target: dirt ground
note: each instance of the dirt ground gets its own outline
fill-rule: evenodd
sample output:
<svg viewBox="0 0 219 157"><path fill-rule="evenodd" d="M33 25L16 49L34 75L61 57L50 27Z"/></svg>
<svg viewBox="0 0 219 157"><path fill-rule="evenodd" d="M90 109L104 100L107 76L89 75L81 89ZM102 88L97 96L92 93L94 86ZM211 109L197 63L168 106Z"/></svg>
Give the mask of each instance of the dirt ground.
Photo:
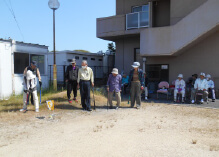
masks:
<svg viewBox="0 0 219 157"><path fill-rule="evenodd" d="M123 102L122 107L118 110L106 110L106 99L101 96L96 96L97 111L90 112L82 111L80 104L75 104L69 105L63 97L63 93L57 94L58 102L56 102L54 116L49 116L53 113L42 107L39 114L31 110L24 114L17 111L0 113L0 156L3 157L33 157L48 157L52 156L75 157L143 157L219 157L219 109L209 109L181 106L177 106L164 104L148 103L143 102L140 110L133 108L129 108L127 102Z"/></svg>

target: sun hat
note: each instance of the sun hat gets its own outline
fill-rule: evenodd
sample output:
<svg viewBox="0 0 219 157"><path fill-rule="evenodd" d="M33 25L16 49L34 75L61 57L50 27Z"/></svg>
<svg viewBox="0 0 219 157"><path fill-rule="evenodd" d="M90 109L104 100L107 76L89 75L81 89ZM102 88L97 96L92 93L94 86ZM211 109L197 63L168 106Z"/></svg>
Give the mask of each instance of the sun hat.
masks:
<svg viewBox="0 0 219 157"><path fill-rule="evenodd" d="M183 74L179 74L178 76L179 78L183 78Z"/></svg>
<svg viewBox="0 0 219 157"><path fill-rule="evenodd" d="M117 74L118 74L118 69L117 68L113 68L112 72L110 73Z"/></svg>
<svg viewBox="0 0 219 157"><path fill-rule="evenodd" d="M134 68L138 68L140 65L140 63L138 62L134 62L132 66Z"/></svg>
<svg viewBox="0 0 219 157"><path fill-rule="evenodd" d="M200 75L201 76L205 77L205 73L201 72Z"/></svg>
<svg viewBox="0 0 219 157"><path fill-rule="evenodd" d="M209 74L207 74L206 78L211 78L211 75Z"/></svg>

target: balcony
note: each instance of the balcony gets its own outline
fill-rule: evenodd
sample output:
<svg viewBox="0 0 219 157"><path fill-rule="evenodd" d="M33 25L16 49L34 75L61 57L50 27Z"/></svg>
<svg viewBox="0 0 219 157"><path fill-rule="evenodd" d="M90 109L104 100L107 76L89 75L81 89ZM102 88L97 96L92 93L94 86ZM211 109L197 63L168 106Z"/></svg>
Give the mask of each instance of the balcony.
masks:
<svg viewBox="0 0 219 157"><path fill-rule="evenodd" d="M134 19L131 17L127 15L116 15L118 16L114 16L102 18L98 18L96 22L97 22L97 26L96 35L97 37L105 40L109 40L113 41L124 36L128 36L137 35L140 37L140 29L132 29L131 28L127 29L126 28L126 18L127 16L130 22L127 24L130 26L135 23ZM138 15L140 18L137 18L137 21L139 23L139 27L138 26L138 24L136 28L140 28L142 27L146 27L147 23L147 20L139 20L142 22L139 22L138 21L138 19L140 19L144 18L145 14L143 13L142 15Z"/></svg>
<svg viewBox="0 0 219 157"><path fill-rule="evenodd" d="M140 28L145 27L149 27L149 13L145 11L141 11L143 12L138 12L126 14L126 30Z"/></svg>

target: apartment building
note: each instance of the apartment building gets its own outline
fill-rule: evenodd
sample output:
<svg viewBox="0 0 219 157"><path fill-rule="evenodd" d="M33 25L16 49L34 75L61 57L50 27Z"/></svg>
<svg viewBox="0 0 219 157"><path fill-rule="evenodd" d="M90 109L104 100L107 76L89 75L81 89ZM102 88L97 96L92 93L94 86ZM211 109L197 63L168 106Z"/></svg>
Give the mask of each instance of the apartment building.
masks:
<svg viewBox="0 0 219 157"><path fill-rule="evenodd" d="M97 19L97 37L105 40L114 41L116 44L115 65L120 71L123 70L127 74L131 68L131 64L135 61L139 61L141 63L141 67L147 74L149 78L149 81L154 82L166 81L171 82L176 79L179 73L184 74L184 79L186 80L193 74L203 72L211 74L216 85L216 89L219 89L219 15L219 0L116 0L116 16L100 18Z"/></svg>

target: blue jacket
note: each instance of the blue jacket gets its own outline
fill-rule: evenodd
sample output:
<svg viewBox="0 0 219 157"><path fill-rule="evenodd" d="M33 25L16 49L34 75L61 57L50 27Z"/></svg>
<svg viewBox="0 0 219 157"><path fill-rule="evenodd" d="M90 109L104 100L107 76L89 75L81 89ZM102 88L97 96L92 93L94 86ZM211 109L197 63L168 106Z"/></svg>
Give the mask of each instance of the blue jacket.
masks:
<svg viewBox="0 0 219 157"><path fill-rule="evenodd" d="M142 69L138 69L138 74L141 85L142 86L144 86L144 77ZM129 75L129 87L131 83L131 82L133 79L133 77L134 69L131 69Z"/></svg>

